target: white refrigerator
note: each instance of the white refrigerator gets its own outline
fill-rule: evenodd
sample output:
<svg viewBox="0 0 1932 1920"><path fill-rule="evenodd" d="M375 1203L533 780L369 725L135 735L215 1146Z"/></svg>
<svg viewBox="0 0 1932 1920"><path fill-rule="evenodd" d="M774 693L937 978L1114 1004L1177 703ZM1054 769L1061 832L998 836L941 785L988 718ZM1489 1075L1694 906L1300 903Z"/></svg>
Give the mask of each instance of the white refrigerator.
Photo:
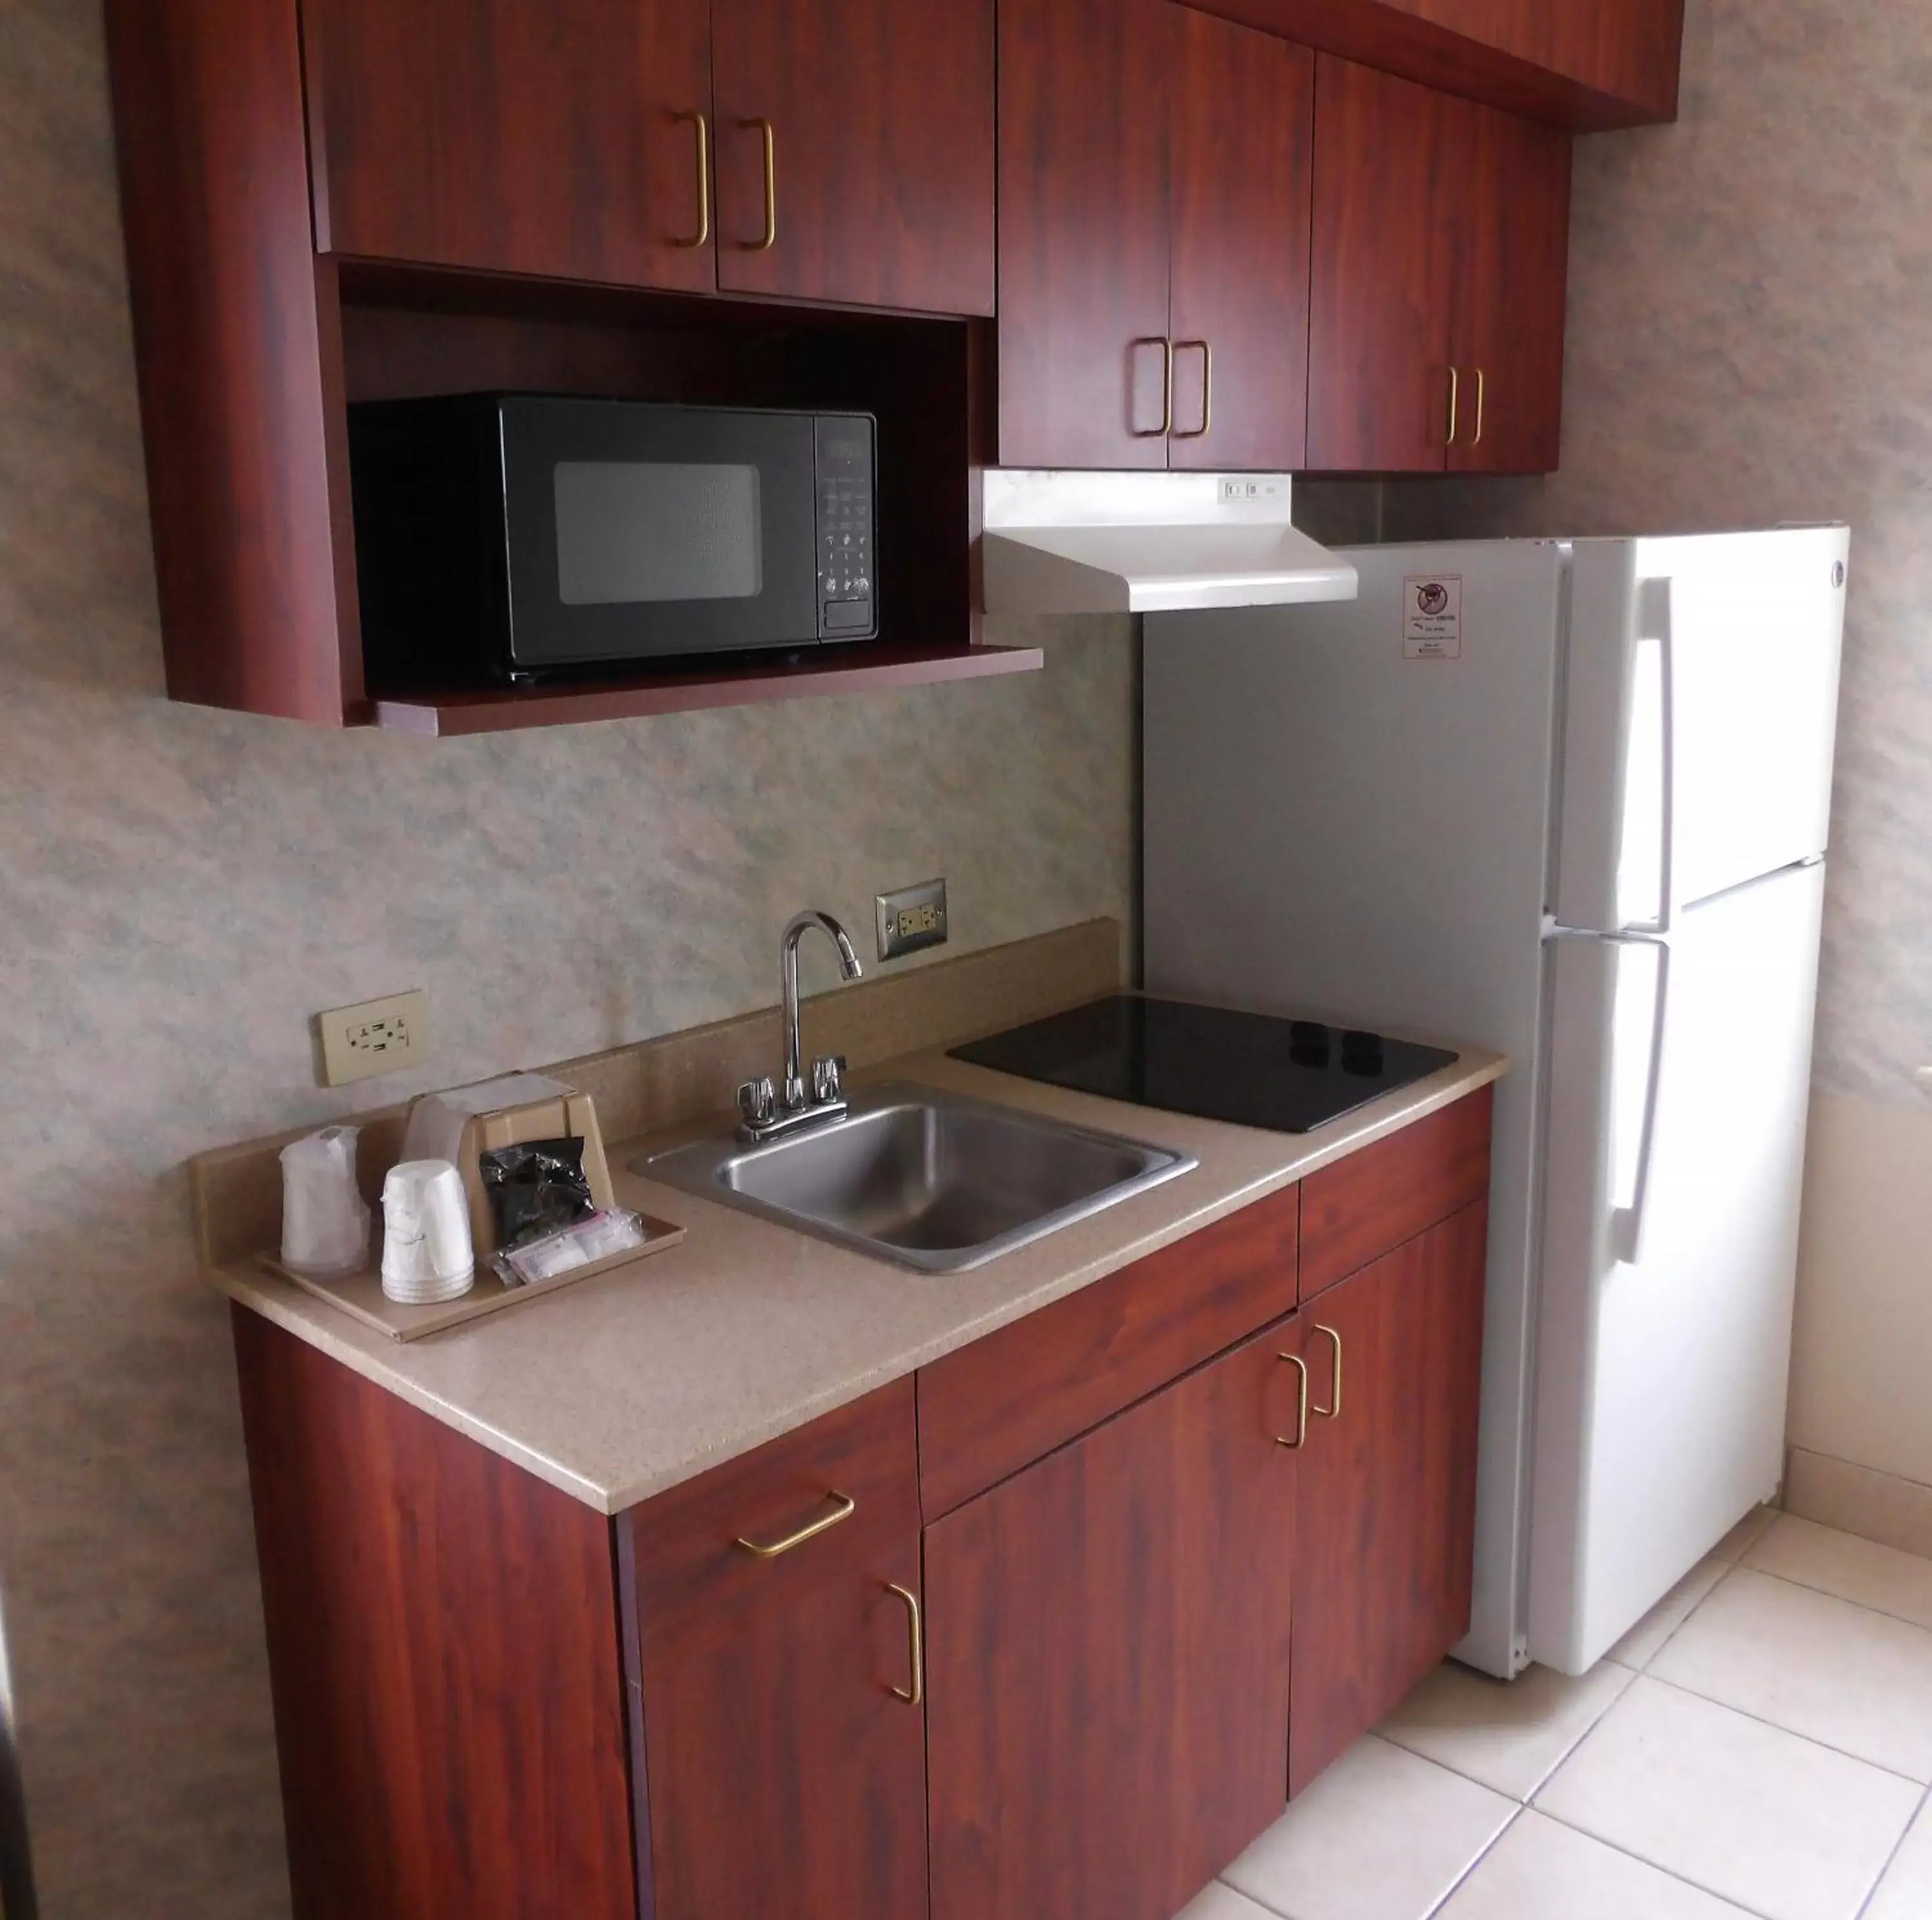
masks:
<svg viewBox="0 0 1932 1920"><path fill-rule="evenodd" d="M1151 990L1506 1052L1513 1068L1497 1092L1473 1627L1458 1657L1504 1677L1533 1660L1574 1673L1591 1666L1781 1478L1792 1299L1832 772L1848 533L1834 526L1704 538L1479 543L1354 550L1360 597L1352 604L1149 616L1144 628L1144 972Z"/></svg>

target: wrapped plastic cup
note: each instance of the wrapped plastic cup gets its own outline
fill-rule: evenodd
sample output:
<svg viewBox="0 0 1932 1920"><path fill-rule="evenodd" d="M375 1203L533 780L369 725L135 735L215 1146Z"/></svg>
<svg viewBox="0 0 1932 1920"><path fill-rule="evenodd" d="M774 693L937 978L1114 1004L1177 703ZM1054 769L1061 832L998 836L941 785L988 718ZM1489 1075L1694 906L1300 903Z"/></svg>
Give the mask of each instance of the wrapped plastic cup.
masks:
<svg viewBox="0 0 1932 1920"><path fill-rule="evenodd" d="M355 1272L368 1264L370 1213L357 1187L356 1173L358 1127L332 1125L291 1143L279 1155L284 1185L281 1259L284 1266L308 1276L327 1278Z"/></svg>
<svg viewBox="0 0 1932 1920"><path fill-rule="evenodd" d="M385 1233L382 1272L382 1290L389 1298L405 1304L426 1304L454 1299L469 1291L474 1281L474 1257L467 1199L455 1167L446 1159L404 1161L390 1169L382 1192Z"/></svg>

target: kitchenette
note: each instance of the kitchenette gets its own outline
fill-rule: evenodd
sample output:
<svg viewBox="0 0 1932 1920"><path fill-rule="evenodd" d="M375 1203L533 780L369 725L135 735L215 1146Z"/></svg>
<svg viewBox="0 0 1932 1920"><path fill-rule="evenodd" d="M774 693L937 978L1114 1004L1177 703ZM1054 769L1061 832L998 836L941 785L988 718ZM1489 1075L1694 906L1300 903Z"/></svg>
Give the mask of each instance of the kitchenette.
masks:
<svg viewBox="0 0 1932 1920"><path fill-rule="evenodd" d="M224 1920L1901 1920L1932 1874L1932 1451L1915 1454L1912 1114L1932 1056L1905 974L1918 675L1895 609L1914 603L1870 422L1816 463L1778 436L1781 406L1835 361L1777 153L1808 0L1748 24L1734 0L28 0L0 44L0 170L22 321L0 364L29 402L0 441L0 642L14 651L0 858L23 1020L5 1041L19 1257L0 1266L0 1900L4 1920L183 1912ZM1845 95L1892 97L1872 48Z"/></svg>
<svg viewBox="0 0 1932 1920"><path fill-rule="evenodd" d="M1502 1059L1388 1044L1374 1068L1283 1023L1276 1077L1249 1074L1248 1092L1305 1105L1277 1132L1191 1113L1242 1089L1218 1080L1201 1102L1154 1056L1138 1104L998 1072L944 1050L979 1006L1027 1013L1072 998L1084 1026L1162 1002L1081 997L1115 980L1119 929L1102 922L830 996L808 1023L850 1062L841 1107L776 1137L678 1113L728 1061L767 1065L774 1023L760 1016L559 1068L597 1096L618 1204L685 1226L683 1245L562 1295L517 1303L470 1331L398 1339L264 1269L250 1233L279 1211L280 1140L214 1155L195 1170L207 1260L235 1316L298 1889L322 1911L383 1911L406 1863L424 1910L471 1886L505 1913L537 1910L566 1888L572 1911L722 1913L755 1910L904 1914L1022 1915L1068 1898L1175 1912L1330 1761L1405 1696L1461 1634L1468 1607L1491 1094ZM401 1117L376 1114L363 1130L378 1163ZM1065 1014L1024 1028L1031 1065ZM1194 1783L1178 1802L1169 1770L1186 1754Z"/></svg>

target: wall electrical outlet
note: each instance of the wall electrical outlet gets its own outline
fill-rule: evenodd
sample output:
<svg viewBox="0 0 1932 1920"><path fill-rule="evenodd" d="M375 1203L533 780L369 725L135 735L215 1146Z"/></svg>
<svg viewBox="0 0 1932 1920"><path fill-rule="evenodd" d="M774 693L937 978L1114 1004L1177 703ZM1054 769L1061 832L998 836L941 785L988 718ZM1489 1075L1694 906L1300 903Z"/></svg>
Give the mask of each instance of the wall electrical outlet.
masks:
<svg viewBox="0 0 1932 1920"><path fill-rule="evenodd" d="M881 962L946 942L948 936L946 883L943 878L875 897L878 957Z"/></svg>
<svg viewBox="0 0 1932 1920"><path fill-rule="evenodd" d="M322 1084L332 1087L399 1070L419 1063L428 1053L428 995L422 989L413 990L320 1014L316 1017L322 1051Z"/></svg>

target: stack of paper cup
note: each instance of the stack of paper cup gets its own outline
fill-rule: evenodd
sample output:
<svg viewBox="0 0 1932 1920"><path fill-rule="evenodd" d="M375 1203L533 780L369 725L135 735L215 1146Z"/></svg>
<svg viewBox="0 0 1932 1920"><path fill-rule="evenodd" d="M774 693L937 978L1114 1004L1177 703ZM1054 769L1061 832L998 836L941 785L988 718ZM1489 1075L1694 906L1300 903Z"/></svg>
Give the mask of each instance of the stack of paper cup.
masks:
<svg viewBox="0 0 1932 1920"><path fill-rule="evenodd" d="M446 1159L404 1161L390 1169L382 1195L385 1233L381 1280L385 1295L401 1304L430 1304L455 1299L470 1290L474 1280L474 1257L466 1197L455 1166Z"/></svg>
<svg viewBox="0 0 1932 1920"><path fill-rule="evenodd" d="M358 1128L332 1125L291 1143L279 1155L284 1188L280 1259L286 1267L304 1275L322 1278L355 1272L367 1264L370 1213L357 1188L356 1171Z"/></svg>

